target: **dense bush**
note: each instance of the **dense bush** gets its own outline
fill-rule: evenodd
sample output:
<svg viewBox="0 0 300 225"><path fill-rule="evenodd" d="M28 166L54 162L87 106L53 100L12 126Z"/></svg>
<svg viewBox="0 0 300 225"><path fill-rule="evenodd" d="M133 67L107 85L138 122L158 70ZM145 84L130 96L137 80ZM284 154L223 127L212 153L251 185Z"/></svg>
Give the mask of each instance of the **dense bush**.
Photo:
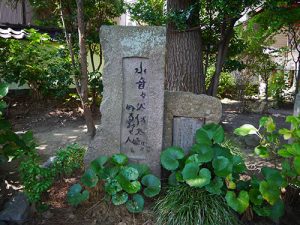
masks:
<svg viewBox="0 0 300 225"><path fill-rule="evenodd" d="M27 40L4 39L0 39L0 78L8 83L14 82L21 86L27 84L33 92L34 97L39 98L46 95L64 95L72 83L71 75L75 74L72 68L68 52L63 46L56 42L51 41L50 37L46 34L41 34L32 29L28 31L28 36Z"/></svg>
<svg viewBox="0 0 300 225"><path fill-rule="evenodd" d="M83 160L85 149L75 144L73 144L57 151L54 157L53 164L47 167L41 165L41 160L36 151L37 150L32 150L32 154L22 157L21 160L19 169L22 183L24 185L24 189L25 193L31 202L37 203L41 201L42 194L46 192L52 185L56 178L60 176L67 176L71 174L74 170L79 169L83 167Z"/></svg>
<svg viewBox="0 0 300 225"><path fill-rule="evenodd" d="M139 164L128 164L128 157L123 154L116 154L111 157L101 156L91 162L90 167L83 175L81 179L81 183L88 188L96 187L99 181L104 181L104 189L114 205L120 205L125 204L128 210L133 213L138 213L143 211L144 205L144 199L141 192L147 197L152 198L160 193L161 183L159 179L150 173L148 166ZM88 190L84 190L80 184L74 184L69 191L67 197L69 204L76 206L89 198L89 194Z"/></svg>

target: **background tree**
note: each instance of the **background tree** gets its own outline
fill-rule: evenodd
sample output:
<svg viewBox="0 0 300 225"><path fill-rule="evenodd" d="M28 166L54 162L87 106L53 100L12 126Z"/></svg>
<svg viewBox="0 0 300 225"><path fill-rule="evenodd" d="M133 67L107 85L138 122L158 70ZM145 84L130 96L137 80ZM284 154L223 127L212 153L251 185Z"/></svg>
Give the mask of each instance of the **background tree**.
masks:
<svg viewBox="0 0 300 225"><path fill-rule="evenodd" d="M91 74L93 78L88 79L94 83L96 78L100 84L100 69L102 62L101 46L99 46L99 29L102 24L112 24L114 18L122 14L124 5L123 0L100 0L80 1L80 2L72 0L54 0L50 1L44 0L29 0L35 11L37 20L42 25L48 25L62 27L64 31L64 36L66 44L68 47L72 63L74 83L81 100L82 106L84 110L84 115L90 136L93 136L95 132L95 128L92 116L90 103L88 100L88 89L87 80L88 82L87 59L86 48L90 49L90 53L92 68L93 70ZM97 86L93 85L93 102L95 103L96 94L97 90ZM94 56L96 55L100 56L99 65L95 65Z"/></svg>
<svg viewBox="0 0 300 225"><path fill-rule="evenodd" d="M189 91L195 93L205 93L211 95L216 96L221 73L228 60L228 55L230 55L230 49L239 49L232 46L237 44L241 47L241 42L237 40L234 27L238 20L248 11L261 5L261 1L256 0L246 1L241 1L233 0L229 1L211 0L200 1L196 0L183 1L177 0L171 0L167 2L167 13L165 16L166 20L161 20L161 25L167 20L167 47L166 70L166 88L170 90L179 91ZM145 12L135 13L133 18L137 18L151 24L155 15L149 10ZM206 83L208 68L214 66L214 73L209 79L210 81ZM145 4L152 4L149 0ZM157 16L158 20L162 16Z"/></svg>

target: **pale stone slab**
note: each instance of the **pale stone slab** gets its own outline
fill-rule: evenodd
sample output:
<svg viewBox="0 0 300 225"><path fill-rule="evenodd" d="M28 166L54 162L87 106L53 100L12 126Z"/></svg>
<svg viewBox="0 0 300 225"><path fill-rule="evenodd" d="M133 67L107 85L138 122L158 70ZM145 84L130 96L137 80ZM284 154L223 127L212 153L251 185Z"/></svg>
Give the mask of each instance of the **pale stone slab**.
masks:
<svg viewBox="0 0 300 225"><path fill-rule="evenodd" d="M160 175L160 161L159 159L162 148L163 124L164 98L165 41L165 28L161 27L133 27L111 26L102 26L100 32L101 44L104 51L104 58L105 64L103 76L103 85L104 87L103 98L100 109L102 115L101 124L94 139L90 145L86 157L86 163L100 155L110 155L121 152L128 154L130 160L148 164L156 175Z"/></svg>
<svg viewBox="0 0 300 225"><path fill-rule="evenodd" d="M164 123L164 149L173 145L174 144L173 139L174 135L179 136L173 133L178 132L176 127L174 127L174 118L179 117L187 117L201 120L205 123L219 123L222 115L222 105L220 100L214 97L209 96L205 95L198 95L188 92L177 92L165 91L165 107L164 116L165 114ZM179 138L180 140L193 138L194 134L189 137L189 138L185 135ZM179 133L183 135L183 131Z"/></svg>
<svg viewBox="0 0 300 225"><path fill-rule="evenodd" d="M179 117L174 117L173 122L173 141L172 145L180 147L184 149L186 153L187 153L195 142L195 134L198 129L202 127L204 123L204 119L200 118Z"/></svg>

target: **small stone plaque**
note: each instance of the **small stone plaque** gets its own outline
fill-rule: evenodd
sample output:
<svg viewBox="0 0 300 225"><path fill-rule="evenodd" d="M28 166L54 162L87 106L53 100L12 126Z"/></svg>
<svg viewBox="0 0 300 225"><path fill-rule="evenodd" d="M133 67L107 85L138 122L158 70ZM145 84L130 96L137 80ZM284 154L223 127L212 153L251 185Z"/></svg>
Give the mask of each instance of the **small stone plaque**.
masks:
<svg viewBox="0 0 300 225"><path fill-rule="evenodd" d="M195 142L195 134L198 129L202 127L204 123L204 119L203 118L199 118L179 117L174 117L173 124L173 146L177 146L183 148L185 151L187 153Z"/></svg>

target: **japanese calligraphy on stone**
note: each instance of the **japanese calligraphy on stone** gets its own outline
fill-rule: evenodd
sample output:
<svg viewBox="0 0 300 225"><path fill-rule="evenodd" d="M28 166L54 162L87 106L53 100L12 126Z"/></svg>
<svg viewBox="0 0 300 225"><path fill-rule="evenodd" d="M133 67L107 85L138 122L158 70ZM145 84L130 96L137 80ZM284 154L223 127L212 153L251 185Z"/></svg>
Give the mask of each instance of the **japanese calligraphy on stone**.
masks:
<svg viewBox="0 0 300 225"><path fill-rule="evenodd" d="M143 159L146 157L146 153L150 150L147 144L148 102L148 80L150 75L149 71L148 59L144 58L123 58L123 103L121 137L121 151L129 156L130 158Z"/></svg>

